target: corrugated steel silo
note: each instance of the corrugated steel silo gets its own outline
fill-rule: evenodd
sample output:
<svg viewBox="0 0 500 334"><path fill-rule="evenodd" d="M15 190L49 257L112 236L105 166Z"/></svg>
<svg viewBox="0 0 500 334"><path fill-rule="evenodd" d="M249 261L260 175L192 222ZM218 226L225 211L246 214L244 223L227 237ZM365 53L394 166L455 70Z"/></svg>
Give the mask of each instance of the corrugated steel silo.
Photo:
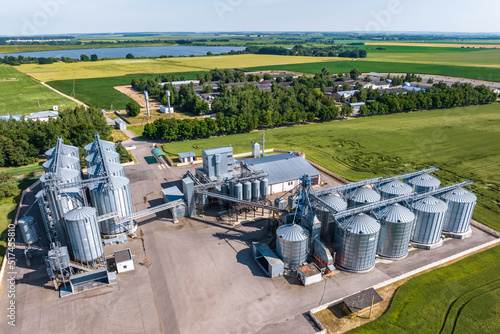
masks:
<svg viewBox="0 0 500 334"><path fill-rule="evenodd" d="M294 269L306 262L308 250L309 236L309 232L304 228L299 225L293 224L288 224L280 227L276 230L277 238L277 255L283 260L285 268Z"/></svg>
<svg viewBox="0 0 500 334"><path fill-rule="evenodd" d="M252 200L255 201L259 200L260 198L260 181L257 179L253 180L252 181Z"/></svg>
<svg viewBox="0 0 500 334"><path fill-rule="evenodd" d="M106 175L106 172L104 168L102 163L97 163L87 169L87 174L88 174L90 178L94 178L104 176ZM107 174L110 176L120 176L124 177L125 176L124 169L123 165L114 163L107 163L106 168L107 166Z"/></svg>
<svg viewBox="0 0 500 334"><path fill-rule="evenodd" d="M120 217L128 216L134 212L129 181L128 178L111 176L107 183L90 184L89 188L93 205L97 210L99 216L110 213L117 212ZM99 222L101 233L105 235L112 235L126 232L131 229L133 224L132 221L127 224L116 224L113 218Z"/></svg>
<svg viewBox="0 0 500 334"><path fill-rule="evenodd" d="M80 158L79 151L78 147L63 144L59 146L59 153L60 155L71 156L75 158ZM55 155L56 150L57 146L50 149L45 152L47 159L52 159Z"/></svg>
<svg viewBox="0 0 500 334"><path fill-rule="evenodd" d="M428 174L424 173L408 180L408 184L412 186L414 191L418 193L423 193L431 191L437 189L440 185L441 184L440 180Z"/></svg>
<svg viewBox="0 0 500 334"><path fill-rule="evenodd" d="M347 218L336 225L335 242L335 247L336 252L335 261L336 266L346 271L360 273L367 272L374 268L376 257L376 252L380 228L380 224L373 218L368 215L362 213L355 216Z"/></svg>
<svg viewBox="0 0 500 334"><path fill-rule="evenodd" d="M261 194L262 198L266 199L269 194L269 182L267 177L261 180L261 185L260 183L261 189Z"/></svg>
<svg viewBox="0 0 500 334"><path fill-rule="evenodd" d="M321 239L327 244L332 244L334 240L335 228L335 222L332 217L332 213L327 209L323 207L319 204L316 204L314 209L318 218L321 222ZM321 199L328 204L334 209L338 212L343 211L347 209L347 202L345 201L339 196L335 194L330 194L321 198Z"/></svg>
<svg viewBox="0 0 500 334"><path fill-rule="evenodd" d="M77 182L82 180L82 177L80 172L76 170L72 169L65 168L61 168L59 169L58 178L58 184L65 184Z"/></svg>
<svg viewBox="0 0 500 334"><path fill-rule="evenodd" d="M235 183L233 189L235 199L236 198L240 200L244 199L243 198L243 185L240 183Z"/></svg>
<svg viewBox="0 0 500 334"><path fill-rule="evenodd" d="M63 214L68 212L78 207L84 206L85 202L85 191L81 188L74 187L70 188L61 189L58 201Z"/></svg>
<svg viewBox="0 0 500 334"><path fill-rule="evenodd" d="M377 254L382 257L396 260L406 257L408 253L408 248L415 218L414 212L399 204L395 204L384 209L378 217L381 227L377 249Z"/></svg>
<svg viewBox="0 0 500 334"><path fill-rule="evenodd" d="M36 222L34 218L30 216L26 216L18 220L18 225L22 235L24 243L27 244L33 244L37 242L38 240L38 235L36 229Z"/></svg>
<svg viewBox="0 0 500 334"><path fill-rule="evenodd" d="M114 143L107 141L103 140L99 140L99 145L102 149L106 151L115 152L116 150L116 146ZM87 156L96 151L97 151L98 147L98 143L95 141L91 143L88 143L90 144L84 146L85 155Z"/></svg>
<svg viewBox="0 0 500 334"><path fill-rule="evenodd" d="M422 200L415 203L413 206L414 213L416 217L413 231L410 241L417 243L427 245L435 244L441 241L441 234L444 221L444 217L447 210L447 204L444 202L432 196L428 196Z"/></svg>
<svg viewBox="0 0 500 334"><path fill-rule="evenodd" d="M243 183L243 199L248 201L251 200L252 194L252 187L251 182L247 182L249 181Z"/></svg>
<svg viewBox="0 0 500 334"><path fill-rule="evenodd" d="M285 210L287 206L287 201L283 198L280 197L275 199L274 204L275 207L280 209L281 210Z"/></svg>
<svg viewBox="0 0 500 334"><path fill-rule="evenodd" d="M294 209L297 205L297 201L298 199L296 195L290 195L288 198L288 207L290 210Z"/></svg>
<svg viewBox="0 0 500 334"><path fill-rule="evenodd" d="M381 197L381 195L374 190L368 187L361 187L357 189L349 196L349 207L352 208L357 207L376 202L380 201Z"/></svg>
<svg viewBox="0 0 500 334"><path fill-rule="evenodd" d="M80 160L71 156L68 156L60 155L57 160L59 161L59 168L66 168L75 170L81 172L81 169ZM42 164L43 168L46 173L53 172L55 169L55 163L56 159L54 158L49 160L48 160Z"/></svg>
<svg viewBox="0 0 500 334"><path fill-rule="evenodd" d="M74 259L79 262L91 262L101 257L104 253L95 209L91 207L80 207L68 212L64 217Z"/></svg>
<svg viewBox="0 0 500 334"><path fill-rule="evenodd" d="M377 188L380 192L382 199L383 200L397 197L405 195L410 194L414 191L413 190L411 186L403 182L398 180L394 180L394 181L384 184Z"/></svg>
<svg viewBox="0 0 500 334"><path fill-rule="evenodd" d="M101 152L96 151L92 153L85 157L85 160L87 167L95 166L94 165L101 162ZM118 153L111 151L103 151L102 154L102 158L109 163L114 163L119 164L120 162L120 158Z"/></svg>
<svg viewBox="0 0 500 334"><path fill-rule="evenodd" d="M444 220L442 231L454 233L462 233L467 232L470 228L470 222L473 214L477 199L476 195L462 188L458 188L442 196L442 198L448 205Z"/></svg>

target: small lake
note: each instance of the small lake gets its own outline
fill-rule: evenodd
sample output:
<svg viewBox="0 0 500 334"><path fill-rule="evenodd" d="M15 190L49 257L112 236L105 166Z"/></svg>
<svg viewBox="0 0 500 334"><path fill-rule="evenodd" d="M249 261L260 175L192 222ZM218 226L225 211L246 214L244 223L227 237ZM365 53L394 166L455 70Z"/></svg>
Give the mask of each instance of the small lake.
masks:
<svg viewBox="0 0 500 334"><path fill-rule="evenodd" d="M242 51L246 47L216 46L146 46L144 47L103 48L82 49L62 50L28 52L0 54L0 57L9 56L17 57L20 55L26 57L52 57L56 58L67 57L77 59L79 59L81 54L85 54L90 57L91 54L96 54L99 59L104 58L125 58L127 54L131 53L136 57L158 57L163 55L176 57L181 56L188 56L193 55L195 56L206 55L208 51L214 54L226 53L232 50L237 51Z"/></svg>

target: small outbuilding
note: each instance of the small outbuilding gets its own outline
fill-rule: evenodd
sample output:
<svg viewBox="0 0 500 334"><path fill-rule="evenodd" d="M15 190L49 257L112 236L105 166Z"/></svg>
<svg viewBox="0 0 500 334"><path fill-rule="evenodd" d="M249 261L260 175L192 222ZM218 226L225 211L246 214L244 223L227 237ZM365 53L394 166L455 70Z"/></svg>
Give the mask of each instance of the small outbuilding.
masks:
<svg viewBox="0 0 500 334"><path fill-rule="evenodd" d="M284 264L282 260L271 250L267 244L260 242L261 243L254 242L252 247L254 260L256 261L259 266L268 276L272 278L284 275Z"/></svg>
<svg viewBox="0 0 500 334"><path fill-rule="evenodd" d="M351 296L347 297L343 300L343 308L346 313L350 316L359 316L365 314L374 308L378 307L383 300L379 294L372 288L365 290Z"/></svg>
<svg viewBox="0 0 500 334"><path fill-rule="evenodd" d="M115 129L124 130L126 130L126 122L123 120L119 118L117 118L114 125Z"/></svg>
<svg viewBox="0 0 500 334"><path fill-rule="evenodd" d="M195 158L196 160L196 155L194 152L190 151L188 152L183 152L178 154L179 159L181 163L187 163L194 162Z"/></svg>
<svg viewBox="0 0 500 334"><path fill-rule="evenodd" d="M117 270L117 273L121 273L135 270L133 260L132 254L130 248L114 252L115 262Z"/></svg>
<svg viewBox="0 0 500 334"><path fill-rule="evenodd" d="M317 283L321 281L322 277L321 273L317 266L313 263L308 264L298 268L297 271L297 277L299 281L300 282L305 286L311 285Z"/></svg>

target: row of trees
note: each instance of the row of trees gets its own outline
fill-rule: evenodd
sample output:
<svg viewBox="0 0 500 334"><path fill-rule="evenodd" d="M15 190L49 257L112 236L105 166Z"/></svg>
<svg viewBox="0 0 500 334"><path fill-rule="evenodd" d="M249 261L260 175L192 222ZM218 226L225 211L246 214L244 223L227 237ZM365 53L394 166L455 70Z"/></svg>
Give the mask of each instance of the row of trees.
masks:
<svg viewBox="0 0 500 334"><path fill-rule="evenodd" d="M278 46L248 46L245 51L246 53L261 54L286 55L306 56L327 57L338 57L361 58L367 58L367 51L356 47L348 46L340 44L342 45L336 45L325 47L309 47L302 45L296 45L291 49Z"/></svg>
<svg viewBox="0 0 500 334"><path fill-rule="evenodd" d="M0 167L21 166L38 161L38 155L42 154L47 150L55 145L59 136L63 137L66 143L83 148L83 146L93 141L95 133L99 133L103 139L108 139L111 133L111 129L107 124L102 112L94 108L85 109L82 107L71 108L61 112L59 117L55 119L51 119L47 122L33 121L0 120Z"/></svg>

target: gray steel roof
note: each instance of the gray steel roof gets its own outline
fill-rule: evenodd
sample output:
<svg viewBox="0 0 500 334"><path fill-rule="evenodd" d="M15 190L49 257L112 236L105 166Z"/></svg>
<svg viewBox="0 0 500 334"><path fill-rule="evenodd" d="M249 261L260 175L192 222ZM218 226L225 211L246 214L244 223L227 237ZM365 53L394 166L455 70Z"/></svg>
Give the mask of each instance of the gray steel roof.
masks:
<svg viewBox="0 0 500 334"><path fill-rule="evenodd" d="M443 195L442 198L443 199L447 201L459 203L472 203L477 201L477 196L472 193L462 188L457 188Z"/></svg>
<svg viewBox="0 0 500 334"><path fill-rule="evenodd" d="M119 159L119 154L113 151L106 151L106 150L101 153L103 153L103 157L109 161L117 158ZM96 161L93 159L97 159L98 156L99 158L99 152L96 151L92 153L85 157L85 161Z"/></svg>
<svg viewBox="0 0 500 334"><path fill-rule="evenodd" d="M309 234L308 231L299 225L295 224L288 224L280 227L276 230L277 237L283 239L287 241L302 241L307 239Z"/></svg>
<svg viewBox="0 0 500 334"><path fill-rule="evenodd" d="M67 180L72 180L81 176L80 172L77 171L72 169L64 168L60 168L59 171L59 180L62 182L69 181Z"/></svg>
<svg viewBox="0 0 500 334"><path fill-rule="evenodd" d="M96 190L101 189L107 185L111 185L116 189L122 188L128 185L129 185L129 179L125 177L117 176L111 176L108 182L106 183L92 183L89 185L89 189L92 190Z"/></svg>
<svg viewBox="0 0 500 334"><path fill-rule="evenodd" d="M255 171L262 171L268 174L269 182L270 185L300 179L305 173L311 177L320 176L320 172L318 171L302 157L289 154L277 154L258 158L246 159L242 161L244 163L251 169Z"/></svg>
<svg viewBox="0 0 500 334"><path fill-rule="evenodd" d="M342 211L346 209L347 207L347 202L343 200L340 196L333 194L332 194L319 198L328 204L334 209L337 211Z"/></svg>
<svg viewBox="0 0 500 334"><path fill-rule="evenodd" d="M125 249L117 251L114 252L115 262L116 263L118 263L130 260L132 257L131 251L128 247L128 249Z"/></svg>
<svg viewBox="0 0 500 334"><path fill-rule="evenodd" d="M225 154L231 152L231 153L233 152L233 148L229 146L225 146L225 147L212 148L203 150L202 153L204 155L223 154Z"/></svg>
<svg viewBox="0 0 500 334"><path fill-rule="evenodd" d="M184 196L180 189L176 186L173 186L168 188L162 189L162 192L165 197L166 197L169 202L179 199L183 198Z"/></svg>
<svg viewBox="0 0 500 334"><path fill-rule="evenodd" d="M441 184L440 180L428 174L424 173L409 180L408 182L414 185L419 186L428 186L437 187Z"/></svg>
<svg viewBox="0 0 500 334"><path fill-rule="evenodd" d="M348 219L341 224L344 230L348 231L355 234L373 234L377 233L380 229L380 225L377 220L366 214L361 213L357 215Z"/></svg>
<svg viewBox="0 0 500 334"><path fill-rule="evenodd" d="M427 212L432 213L442 212L446 211L448 207L446 203L434 197L430 196L428 196L422 200L417 202L413 205L413 209L423 212Z"/></svg>
<svg viewBox="0 0 500 334"><path fill-rule="evenodd" d="M62 167L67 166L71 166L75 164L79 164L79 160L76 158L71 156L61 155L63 156L59 156L59 166ZM44 162L42 165L45 168L54 168L55 166L53 165L55 161L54 157Z"/></svg>
<svg viewBox="0 0 500 334"><path fill-rule="evenodd" d="M64 219L70 221L78 221L90 218L91 217L96 216L96 212L95 208L91 207L79 207L70 211L65 214Z"/></svg>
<svg viewBox="0 0 500 334"><path fill-rule="evenodd" d="M109 141L101 140L100 139L100 144L103 148L108 149L112 148L114 150L116 146L115 144ZM84 146L84 150L87 151L97 150L97 145L96 141L94 141Z"/></svg>
<svg viewBox="0 0 500 334"><path fill-rule="evenodd" d="M97 163L87 169L87 173L92 175L96 175L101 172L103 172L102 165L101 163ZM111 173L115 172L122 171L124 167L120 164L108 162L106 166L107 166L109 172Z"/></svg>
<svg viewBox="0 0 500 334"><path fill-rule="evenodd" d="M63 144L61 145L60 146L59 153L63 155L69 155L75 152L75 151L78 152L78 148L77 147ZM51 148L45 152L45 155L49 156L53 156L56 149L56 147L52 147L54 148Z"/></svg>
<svg viewBox="0 0 500 334"><path fill-rule="evenodd" d="M182 152L178 154L179 158L183 158L196 157L196 154L194 152L190 151L188 152Z"/></svg>
<svg viewBox="0 0 500 334"><path fill-rule="evenodd" d="M398 180L394 180L394 181L384 184L378 188L380 191L388 194L399 195L403 195L408 194L412 192L412 187L407 184L403 182Z"/></svg>
<svg viewBox="0 0 500 334"><path fill-rule="evenodd" d="M393 205L384 209L380 215L380 219L393 223L409 223L411 222L416 218L413 212L405 207L397 203Z"/></svg>
<svg viewBox="0 0 500 334"><path fill-rule="evenodd" d="M368 187L361 187L357 189L351 194L351 195L349 199L359 203L364 203L380 201L381 195L374 190Z"/></svg>

